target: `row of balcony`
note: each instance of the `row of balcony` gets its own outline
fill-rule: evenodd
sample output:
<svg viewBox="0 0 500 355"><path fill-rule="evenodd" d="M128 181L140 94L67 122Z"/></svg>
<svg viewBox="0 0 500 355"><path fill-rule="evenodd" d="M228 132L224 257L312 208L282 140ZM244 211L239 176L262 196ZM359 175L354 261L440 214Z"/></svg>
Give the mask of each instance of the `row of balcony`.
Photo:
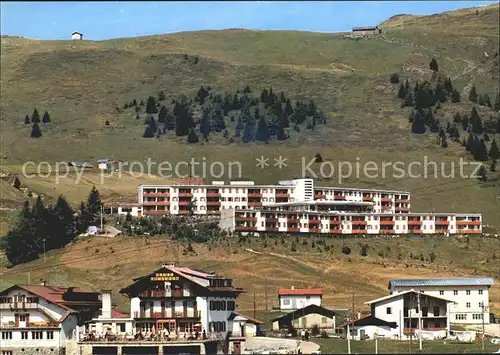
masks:
<svg viewBox="0 0 500 355"><path fill-rule="evenodd" d="M172 312L170 311L154 312L142 310L140 311L134 311L133 315L135 319L136 318L144 318L163 319L167 319L190 318L201 318L201 311L188 311L188 310L181 312L176 311Z"/></svg>
<svg viewBox="0 0 500 355"><path fill-rule="evenodd" d="M13 302L9 303L0 303L0 309L11 309L16 310L20 309L24 310L31 309L38 309L39 305L38 303L17 302L16 302Z"/></svg>
<svg viewBox="0 0 500 355"><path fill-rule="evenodd" d="M190 292L186 290L175 289L170 291L162 290L147 290L139 293L137 297L144 298L168 298L170 297L175 298L186 297L190 297Z"/></svg>

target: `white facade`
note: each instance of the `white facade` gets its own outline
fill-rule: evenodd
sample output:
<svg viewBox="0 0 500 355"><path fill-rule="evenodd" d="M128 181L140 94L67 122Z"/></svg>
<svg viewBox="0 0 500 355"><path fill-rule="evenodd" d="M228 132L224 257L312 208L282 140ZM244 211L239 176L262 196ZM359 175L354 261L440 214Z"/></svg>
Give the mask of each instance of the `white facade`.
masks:
<svg viewBox="0 0 500 355"><path fill-rule="evenodd" d="M447 298L455 302L454 304L450 305L450 319L452 323L465 324L482 324L484 316L484 324L490 323L489 310L489 289L493 283L492 279L486 278L484 279L450 279L412 280L394 280L390 282L390 293L393 294L414 289L429 295ZM405 283L408 285L400 285L400 283ZM471 282L471 280L477 280L477 282ZM483 311L483 304L484 306L484 314Z"/></svg>
<svg viewBox="0 0 500 355"><path fill-rule="evenodd" d="M78 320L77 314L73 313L68 313L68 309L52 303L36 295L21 289L12 289L7 294L2 296L0 300L0 342L2 350L25 348L32 348L39 349L44 353L54 352L54 354L59 353L60 349L65 347L66 340L76 339L76 332Z"/></svg>
<svg viewBox="0 0 500 355"><path fill-rule="evenodd" d="M443 330L449 331L450 327L449 309L453 301L437 296L433 296L413 290L410 290L405 292L397 293L367 302L371 307L371 316L387 322L392 322L397 324L397 328L381 330L379 331L387 336L393 336L404 339L409 332L419 328L418 322L419 316L421 320L421 328L424 330L438 331Z"/></svg>
<svg viewBox="0 0 500 355"><path fill-rule="evenodd" d="M279 295L280 310L294 310L304 308L310 305L314 305L321 306L322 298L320 294L310 295L304 295L297 294L293 295Z"/></svg>
<svg viewBox="0 0 500 355"><path fill-rule="evenodd" d="M73 32L72 35L71 34L73 40L82 40L83 38L83 34L82 34L78 32Z"/></svg>
<svg viewBox="0 0 500 355"><path fill-rule="evenodd" d="M351 332L351 339L358 340L364 340L366 336L369 339L373 339L377 336L379 338L383 338L392 339L397 337L398 335L397 329L392 328L388 326L364 325L366 326L353 326Z"/></svg>

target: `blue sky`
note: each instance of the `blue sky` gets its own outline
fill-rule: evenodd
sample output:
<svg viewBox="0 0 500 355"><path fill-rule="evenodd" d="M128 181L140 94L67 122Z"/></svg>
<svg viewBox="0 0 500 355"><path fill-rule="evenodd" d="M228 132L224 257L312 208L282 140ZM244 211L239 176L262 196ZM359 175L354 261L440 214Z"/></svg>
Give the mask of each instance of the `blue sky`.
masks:
<svg viewBox="0 0 500 355"><path fill-rule="evenodd" d="M41 39L69 39L71 32L78 31L84 34L85 39L96 40L123 37L130 37L195 30L238 28L272 30L298 30L328 32L346 31L355 26L364 26L375 25L398 13L417 14L430 14L462 8L487 5L498 1L446 1L334 2L276 2L266 1L244 2L217 2L213 1L201 2L116 2L1 2L1 34Z"/></svg>

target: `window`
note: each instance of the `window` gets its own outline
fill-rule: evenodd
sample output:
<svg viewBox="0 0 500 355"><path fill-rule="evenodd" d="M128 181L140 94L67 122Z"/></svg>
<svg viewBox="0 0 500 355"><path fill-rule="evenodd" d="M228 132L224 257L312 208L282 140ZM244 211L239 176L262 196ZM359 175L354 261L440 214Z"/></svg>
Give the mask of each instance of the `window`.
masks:
<svg viewBox="0 0 500 355"><path fill-rule="evenodd" d="M483 290L478 290L478 294L481 295L483 294Z"/></svg>
<svg viewBox="0 0 500 355"><path fill-rule="evenodd" d="M3 331L1 337L1 339L6 340L12 340L12 332L10 331Z"/></svg>
<svg viewBox="0 0 500 355"><path fill-rule="evenodd" d="M26 315L24 314L20 314L19 317L19 321L24 322L26 321Z"/></svg>
<svg viewBox="0 0 500 355"><path fill-rule="evenodd" d="M306 296L306 300L310 300L310 296Z"/></svg>
<svg viewBox="0 0 500 355"><path fill-rule="evenodd" d="M478 305L479 308L483 308L483 302L479 302Z"/></svg>
<svg viewBox="0 0 500 355"><path fill-rule="evenodd" d="M32 334L32 339L35 340L39 340L43 339L43 332L41 331L33 331Z"/></svg>
<svg viewBox="0 0 500 355"><path fill-rule="evenodd" d="M471 303L469 302L466 303L466 308L470 308L471 307Z"/></svg>
<svg viewBox="0 0 500 355"><path fill-rule="evenodd" d="M433 315L435 316L439 316L440 314L439 309L440 308L436 306L434 307L433 308Z"/></svg>
<svg viewBox="0 0 500 355"><path fill-rule="evenodd" d="M444 295L444 290L440 290L439 293L440 295Z"/></svg>
<svg viewBox="0 0 500 355"><path fill-rule="evenodd" d="M386 314L392 314L392 310L391 307L387 307L386 310Z"/></svg>
<svg viewBox="0 0 500 355"><path fill-rule="evenodd" d="M3 350L1 353L1 355L13 355L13 352L9 350Z"/></svg>
<svg viewBox="0 0 500 355"><path fill-rule="evenodd" d="M322 317L322 324L327 324L328 321L327 317Z"/></svg>
<svg viewBox="0 0 500 355"><path fill-rule="evenodd" d="M227 301L227 310L234 311L235 309L235 302L233 301Z"/></svg>
<svg viewBox="0 0 500 355"><path fill-rule="evenodd" d="M54 335L53 331L47 331L46 334L47 337L45 337L49 340L53 340L54 339ZM122 324L123 326L125 325L123 324Z"/></svg>
<svg viewBox="0 0 500 355"><path fill-rule="evenodd" d="M456 314L455 317L456 320L466 320L467 318L467 314Z"/></svg>
<svg viewBox="0 0 500 355"><path fill-rule="evenodd" d="M27 340L28 338L28 332L24 331L22 332L21 333L21 339L23 340Z"/></svg>
<svg viewBox="0 0 500 355"><path fill-rule="evenodd" d="M483 314L473 314L473 319L476 320L482 320L483 318Z"/></svg>
<svg viewBox="0 0 500 355"><path fill-rule="evenodd" d="M471 293L471 291L470 290L466 290L466 295L470 295Z"/></svg>
<svg viewBox="0 0 500 355"><path fill-rule="evenodd" d="M210 301L210 309L211 311L215 310L215 301Z"/></svg>
<svg viewBox="0 0 500 355"><path fill-rule="evenodd" d="M290 299L286 298L284 298L283 301L283 305L285 306L289 306L290 304Z"/></svg>
<svg viewBox="0 0 500 355"><path fill-rule="evenodd" d="M453 293L454 295L458 295L458 290L454 290Z"/></svg>

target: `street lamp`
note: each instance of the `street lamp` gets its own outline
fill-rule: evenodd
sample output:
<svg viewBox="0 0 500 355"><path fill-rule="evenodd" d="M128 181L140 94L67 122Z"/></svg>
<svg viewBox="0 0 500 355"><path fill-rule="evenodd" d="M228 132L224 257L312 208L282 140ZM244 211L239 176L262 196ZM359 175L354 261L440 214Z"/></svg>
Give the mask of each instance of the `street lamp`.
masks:
<svg viewBox="0 0 500 355"><path fill-rule="evenodd" d="M484 345L485 327L484 317L485 307L484 302L481 301L479 304L482 310L481 316L482 320L482 339L481 337L482 343L482 349L484 352Z"/></svg>

